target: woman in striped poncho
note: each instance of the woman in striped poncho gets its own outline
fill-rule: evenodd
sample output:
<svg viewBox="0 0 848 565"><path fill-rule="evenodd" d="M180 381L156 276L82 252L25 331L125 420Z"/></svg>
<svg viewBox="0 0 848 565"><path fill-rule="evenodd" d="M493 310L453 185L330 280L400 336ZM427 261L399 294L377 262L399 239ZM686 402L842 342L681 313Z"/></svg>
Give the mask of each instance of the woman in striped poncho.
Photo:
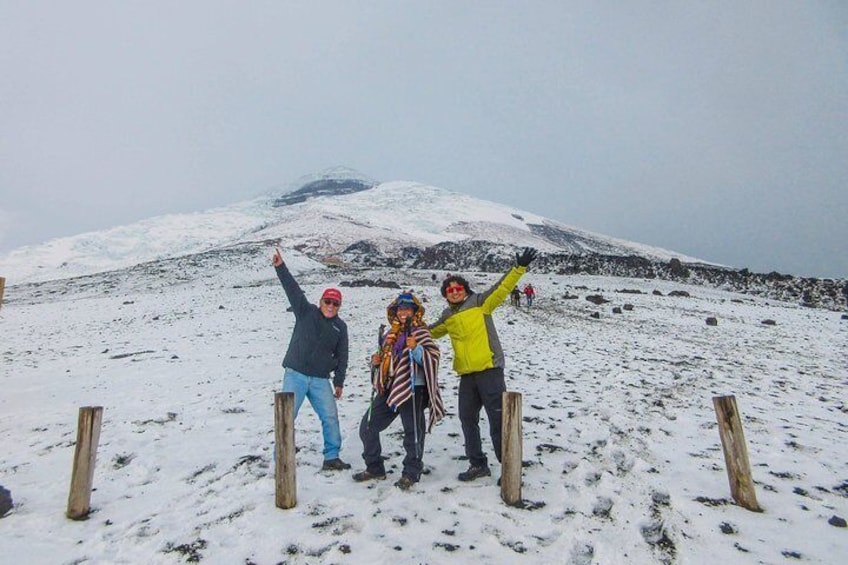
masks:
<svg viewBox="0 0 848 565"><path fill-rule="evenodd" d="M363 445L363 458L367 468L353 476L357 482L384 479L386 475L379 435L400 415L404 431L403 445L406 455L403 461L402 476L394 485L405 491L419 481L423 466L423 454L425 430L424 407L429 408L429 431L444 415L444 408L438 386L438 374L440 351L423 320L424 309L419 300L410 292L403 292L387 307L387 317L391 325L381 340L381 351L372 358L375 394L367 412L363 415L359 432Z"/></svg>

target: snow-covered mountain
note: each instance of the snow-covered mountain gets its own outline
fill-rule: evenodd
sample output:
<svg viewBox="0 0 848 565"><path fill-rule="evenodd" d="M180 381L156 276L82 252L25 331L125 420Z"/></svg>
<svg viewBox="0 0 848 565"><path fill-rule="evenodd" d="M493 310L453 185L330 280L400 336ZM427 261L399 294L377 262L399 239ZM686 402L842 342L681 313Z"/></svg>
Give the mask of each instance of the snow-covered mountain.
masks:
<svg viewBox="0 0 848 565"><path fill-rule="evenodd" d="M602 236L557 223L537 215L459 193L414 182L394 182L378 183L346 171L335 171L307 178L284 194L267 194L252 200L196 213L159 216L132 224L50 241L45 244L21 248L0 259L0 267L12 284L78 276L126 267L148 261L165 259L257 242L297 249L317 260L337 264L356 260L364 248L386 257L399 255L403 249L415 248L421 251L438 244L480 241L511 246L532 245L548 253L633 255L666 261L676 256L686 261L697 261L677 253Z"/></svg>
<svg viewBox="0 0 848 565"><path fill-rule="evenodd" d="M0 316L0 556L10 563L342 563L403 563L558 564L842 563L848 494L845 387L848 383L847 316L758 296L770 288L792 289L797 280L671 260L662 252L581 232L520 211L415 183L378 183L336 176L306 179L293 189L209 212L165 217L30 248L0 266L10 283ZM423 480L407 493L394 488L392 480L358 485L349 475L363 468L358 426L371 398L367 359L375 348L374 335L399 287L415 289L432 320L444 303L438 288L447 266L460 264L476 290L491 286L516 245L535 245L544 251L521 282L532 282L538 293L534 307L503 305L492 313L507 359L507 388L522 394L522 503L504 505L496 481L501 468L492 456L493 476L468 484L456 480L465 460L450 342L441 339L440 381L448 415L426 436ZM350 365L339 410L343 438L342 457L354 465L349 473L322 471L321 425L307 404L296 421L298 505L285 511L274 506L274 393L281 389L281 360L295 321L269 260L272 246L280 246L310 301L331 284L345 292L342 314L350 330ZM729 393L738 398L761 514L745 510L732 502L712 398ZM65 518L78 411L83 405L104 407L89 519L77 523ZM403 457L397 422L382 435L388 473L397 478ZM639 274L630 278L574 274L571 268ZM694 285L750 285L736 291Z"/></svg>
<svg viewBox="0 0 848 565"><path fill-rule="evenodd" d="M105 230L52 240L44 244L21 248L0 259L0 271L10 285L70 278L137 266L154 261L175 260L195 255L240 252L252 253L273 246L297 251L317 263L335 267L397 267L496 272L510 263L517 248L534 246L541 251L535 270L563 274L589 274L671 279L739 290L831 308L844 308L847 282L801 279L777 274L759 275L711 264L683 254L592 233L518 209L440 188L407 181L379 182L347 169L334 169L299 180L249 201L196 213L167 215Z"/></svg>

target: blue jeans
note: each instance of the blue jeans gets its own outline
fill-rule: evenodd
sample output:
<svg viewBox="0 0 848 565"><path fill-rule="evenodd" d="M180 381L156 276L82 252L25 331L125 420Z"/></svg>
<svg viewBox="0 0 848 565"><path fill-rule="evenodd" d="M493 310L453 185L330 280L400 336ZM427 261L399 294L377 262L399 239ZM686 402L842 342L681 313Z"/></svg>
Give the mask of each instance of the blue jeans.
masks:
<svg viewBox="0 0 848 565"><path fill-rule="evenodd" d="M296 418L303 401L307 398L321 421L323 436L323 454L325 460L335 459L339 457L342 441L336 404L333 387L330 379L308 376L286 367L283 379L282 392L292 392L295 396L294 414Z"/></svg>

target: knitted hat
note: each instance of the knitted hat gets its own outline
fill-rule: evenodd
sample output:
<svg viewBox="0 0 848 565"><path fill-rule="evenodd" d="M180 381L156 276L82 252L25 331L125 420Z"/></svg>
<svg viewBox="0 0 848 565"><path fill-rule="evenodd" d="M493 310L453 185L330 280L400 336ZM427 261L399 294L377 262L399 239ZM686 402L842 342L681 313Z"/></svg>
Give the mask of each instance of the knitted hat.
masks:
<svg viewBox="0 0 848 565"><path fill-rule="evenodd" d="M418 305L415 300L411 293L405 292L398 296L395 302L395 308L406 307L411 307L414 311L418 309Z"/></svg>
<svg viewBox="0 0 848 565"><path fill-rule="evenodd" d="M424 325L422 321L425 311L425 307L417 297L413 294L411 289L403 292L389 304L386 311L387 319L390 323L394 323L397 313L398 307L411 307L413 311L413 321L417 320L421 322L417 325Z"/></svg>

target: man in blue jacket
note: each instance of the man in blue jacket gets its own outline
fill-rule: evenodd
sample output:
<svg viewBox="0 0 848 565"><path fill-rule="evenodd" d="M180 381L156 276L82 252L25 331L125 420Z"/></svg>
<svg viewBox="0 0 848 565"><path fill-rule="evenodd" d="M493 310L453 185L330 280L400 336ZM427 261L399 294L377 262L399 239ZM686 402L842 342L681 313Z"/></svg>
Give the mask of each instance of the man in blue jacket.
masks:
<svg viewBox="0 0 848 565"><path fill-rule="evenodd" d="M284 263L280 251L276 249L272 262L295 315L295 326L282 364L285 369L282 391L295 393L295 419L303 400L307 398L321 421L323 436L323 451L324 459L322 470L347 470L352 466L339 458L342 441L336 402L342 395L348 360L348 334L346 324L338 316L342 297L339 289L329 288L324 291L318 306L310 303ZM335 374L330 385L330 372Z"/></svg>

